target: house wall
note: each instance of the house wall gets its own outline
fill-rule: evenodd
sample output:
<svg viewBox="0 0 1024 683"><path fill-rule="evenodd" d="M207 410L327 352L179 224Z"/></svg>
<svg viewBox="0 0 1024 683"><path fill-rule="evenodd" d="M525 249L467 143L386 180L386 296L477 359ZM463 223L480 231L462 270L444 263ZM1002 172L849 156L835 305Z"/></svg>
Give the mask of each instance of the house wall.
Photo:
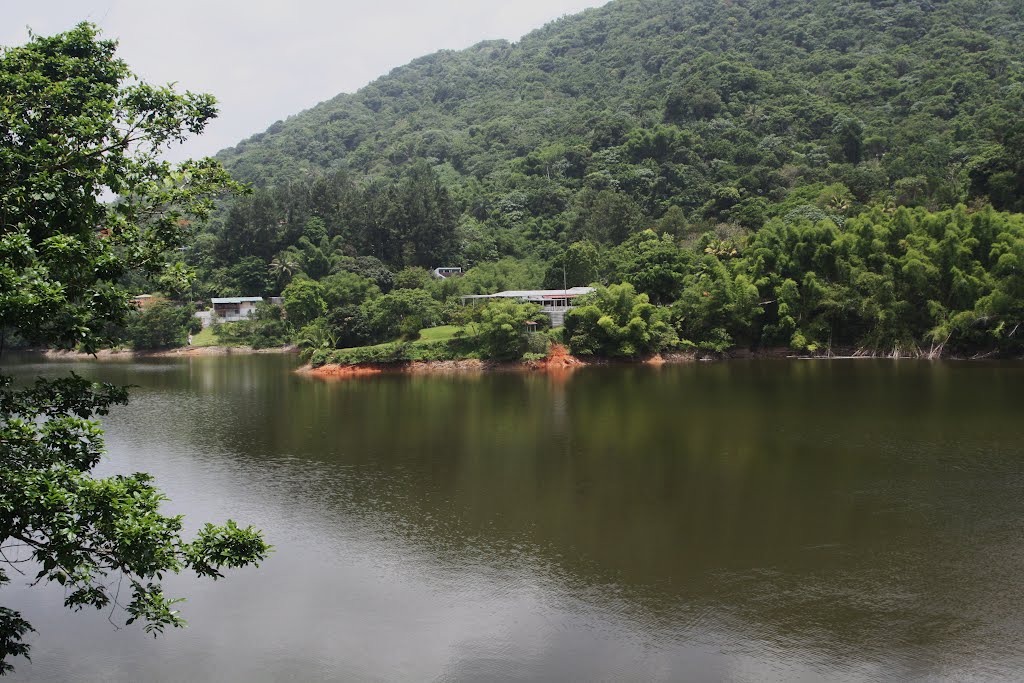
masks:
<svg viewBox="0 0 1024 683"><path fill-rule="evenodd" d="M249 318L255 310L255 303L249 302L243 302L239 304L214 304L213 309L214 314L221 322L233 322L243 320Z"/></svg>

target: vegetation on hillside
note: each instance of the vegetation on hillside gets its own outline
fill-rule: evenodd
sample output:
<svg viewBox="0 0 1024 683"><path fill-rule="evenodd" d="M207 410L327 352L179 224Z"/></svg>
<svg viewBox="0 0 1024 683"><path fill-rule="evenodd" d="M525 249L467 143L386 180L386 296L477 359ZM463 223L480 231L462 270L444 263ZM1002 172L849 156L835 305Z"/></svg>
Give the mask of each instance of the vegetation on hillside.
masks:
<svg viewBox="0 0 1024 683"><path fill-rule="evenodd" d="M221 153L221 160L255 191L223 202L209 228L197 235L183 254L197 276L153 283L182 304L215 296L284 294L285 303L248 324L219 329L225 343L299 343L307 349L342 349L415 339L421 328L466 322L457 297L506 289L629 284L673 333L656 333L653 345L580 339L578 348L616 355L672 349L783 346L812 351L840 347L876 352L1018 352L1015 276L1024 193L1024 15L1021 2L848 0L842 3L753 0L621 0L550 24L515 43L493 42L419 58L353 94L339 96ZM461 265L465 277L435 281L428 268Z"/></svg>
<svg viewBox="0 0 1024 683"><path fill-rule="evenodd" d="M675 333L657 334L654 346L593 341L594 353L628 354L631 349L784 345L807 350L841 346L885 352L935 349L1016 352L1015 281L1024 193L1024 5L958 0L926 2L804 1L620 0L550 24L513 44L497 41L420 58L351 95L340 95L220 154L228 169L257 190L224 205L211 229L197 238L188 255L198 274L191 296L287 294L286 315L295 335L338 349L413 337L422 326L458 322L457 296L504 289L628 283ZM425 268L462 265L465 278L432 282Z"/></svg>
<svg viewBox="0 0 1024 683"><path fill-rule="evenodd" d="M1021 211L1021 151L1024 116L1024 9L1019 2L846 0L842 2L808 1L620 0L553 23L513 44L491 41L460 52L446 51L418 59L351 95L340 95L220 154L235 175L260 187L279 187L324 171L347 170L358 183L377 182L374 198L388 205L425 180L424 164L434 168L466 219L556 242L561 235L615 241L625 231L662 220L677 232L725 221L755 229L794 188L813 183L841 183L851 192L837 203L880 201L940 208L982 196L1001 209ZM346 221L331 231L359 230L359 222ZM411 219L425 210L410 202ZM417 192L418 201L430 202L430 192Z"/></svg>
<svg viewBox="0 0 1024 683"><path fill-rule="evenodd" d="M788 348L803 352L852 351L891 355L1020 354L1024 349L1024 215L960 206L943 212L877 206L838 224L830 219L773 218L757 232L732 241L708 233L688 244L650 230L633 234L619 246L600 249L590 242L575 242L565 253L578 255L581 270L593 276L599 290L567 314L564 339L575 354L628 358L681 349L720 352L735 348ZM411 284L384 294L366 278L345 272L350 295L328 294L339 276L328 276L319 282L300 276L285 289L287 320L305 321L299 343L311 351L372 345L394 340L415 341L424 325L451 323L471 329L472 343L445 347L443 358L459 352L485 358L517 358L527 351L526 320L546 318L535 310L502 304L459 306L453 298L474 288L475 271L495 271L495 264L483 264L456 281L418 280L399 270L395 278ZM481 333L473 330L490 322L496 329ZM506 281L510 287L528 287L532 282ZM531 277L526 267L517 276ZM289 302L301 307L293 314Z"/></svg>

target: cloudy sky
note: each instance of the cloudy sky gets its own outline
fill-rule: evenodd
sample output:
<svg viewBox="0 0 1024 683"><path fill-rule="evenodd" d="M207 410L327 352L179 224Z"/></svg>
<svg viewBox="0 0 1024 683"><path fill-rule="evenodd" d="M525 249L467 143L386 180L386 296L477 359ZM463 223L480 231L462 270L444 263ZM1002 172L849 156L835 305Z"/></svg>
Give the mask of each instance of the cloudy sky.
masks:
<svg viewBox="0 0 1024 683"><path fill-rule="evenodd" d="M605 4L606 0L296 0L287 2L203 0L3 0L0 46L25 43L29 29L42 36L65 30L85 19L99 25L106 36L120 40L120 53L138 75L153 83L177 82L180 89L213 93L220 103L221 115L202 136L168 155L172 159L211 154L267 127L272 123L342 92L351 92L416 57L442 49L462 49L483 40L501 38L512 40L561 16Z"/></svg>

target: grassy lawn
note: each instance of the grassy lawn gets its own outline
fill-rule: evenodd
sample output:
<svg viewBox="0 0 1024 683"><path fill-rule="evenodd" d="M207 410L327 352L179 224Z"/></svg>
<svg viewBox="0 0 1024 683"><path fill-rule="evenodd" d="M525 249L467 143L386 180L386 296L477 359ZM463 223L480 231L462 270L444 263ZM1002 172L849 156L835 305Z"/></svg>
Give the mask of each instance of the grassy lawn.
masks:
<svg viewBox="0 0 1024 683"><path fill-rule="evenodd" d="M453 325L442 326L420 329L420 341L425 342L430 342L446 340L453 338L458 331L463 328Z"/></svg>
<svg viewBox="0 0 1024 683"><path fill-rule="evenodd" d="M207 327L197 334L193 335L192 347L207 347L220 345L219 344L212 327Z"/></svg>
<svg viewBox="0 0 1024 683"><path fill-rule="evenodd" d="M448 340L454 337L457 332L463 329L462 327L453 325L448 325L429 328L424 328L420 330L420 338L410 344L419 345ZM344 351L351 351L357 349L363 350L368 349L377 349L393 345L401 340L394 340L378 344L361 347L352 347L339 350Z"/></svg>

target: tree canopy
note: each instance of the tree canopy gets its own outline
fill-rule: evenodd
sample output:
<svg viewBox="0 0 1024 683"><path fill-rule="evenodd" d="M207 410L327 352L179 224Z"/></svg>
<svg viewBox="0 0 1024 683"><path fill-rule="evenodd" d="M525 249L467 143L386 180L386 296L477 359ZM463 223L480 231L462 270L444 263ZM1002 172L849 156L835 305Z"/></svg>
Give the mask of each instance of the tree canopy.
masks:
<svg viewBox="0 0 1024 683"><path fill-rule="evenodd" d="M281 187L315 171L371 177L396 196L422 179L422 166L430 165L455 197L464 199L466 213L493 227L540 228L568 238L621 241L633 227L647 227L677 206L698 221L757 222L761 203L781 200L795 188L808 184L842 182L862 204L884 194L910 204L942 209L971 198L986 197L1000 209L1019 210L1021 129L1024 124L1024 17L1018 4L955 0L919 2L764 0L724 3L713 0L621 0L553 22L513 43L491 40L461 51L443 51L414 60L352 94L339 95L221 152L220 157L235 174L262 187ZM417 236L399 221L394 228L397 238Z"/></svg>
<svg viewBox="0 0 1024 683"><path fill-rule="evenodd" d="M389 292L396 273L410 267L461 266L466 277L435 288L407 273L402 278L442 300L505 289L629 283L655 306L671 307L680 338L702 348L723 349L736 344L865 345L873 349L927 347L941 317L954 320L971 292L985 292L992 278L971 274L980 287L964 289L956 301L882 295L910 290L898 280L913 273L922 286L930 277L920 245L883 242L889 258L916 262L874 271L823 269L794 248L830 250L818 240L870 240L862 227L927 210L935 224L953 227L944 217L961 205L971 214L990 206L1007 214L1024 209L1024 63L1024 17L1018 4L954 0L911 2L796 0L620 0L552 23L511 44L500 40L421 57L352 94L343 94L275 125L218 156L230 170L257 186L254 195L226 203L189 254L203 296L270 293L302 273L315 280L338 271L355 272ZM856 297L868 296L878 308L855 324L807 324L807 315L848 321ZM793 316L795 291L820 287L822 307ZM783 277L748 271L752 247L764 268L799 263ZM868 320L901 320L905 332L867 333ZM837 289L835 278L859 275L859 285ZM973 251L988 276L996 263Z"/></svg>
<svg viewBox="0 0 1024 683"><path fill-rule="evenodd" d="M787 346L804 352L836 347L868 352L1013 353L1019 346L1015 269L1024 168L1020 166L1024 99L1024 18L1016 4L953 0L922 2L755 0L727 4L710 0L620 0L552 23L512 44L496 41L419 58L353 94L340 96L277 124L219 156L232 171L255 185L254 193L222 201L184 254L197 276L189 289L162 283L164 293L187 292L189 297L285 295L285 314L221 336L260 345L289 339L320 350L415 339L418 325L459 323L458 296L509 290L629 283L676 333L655 338L679 347L722 352L736 346ZM458 265L464 276L434 281L427 269ZM667 350L634 343L614 353Z"/></svg>
<svg viewBox="0 0 1024 683"><path fill-rule="evenodd" d="M54 37L33 37L26 46L3 49L0 62L0 326L39 344L93 351L108 341L112 325L124 323L133 308L122 281L133 273L166 273L170 255L191 234L190 223L207 215L216 196L233 186L223 169L213 160L190 161L174 167L158 158L163 147L201 132L216 112L213 98L135 82L126 64L116 57L116 42L100 39L94 26L84 24ZM96 418L127 399L126 390L72 376L20 388L8 377L0 377L0 546L0 585L33 566L32 582L58 582L66 587L65 605L70 608L122 606L130 623L139 620L151 633L185 623L160 585L165 573L189 570L200 576L219 578L226 569L261 561L270 550L258 531L231 523L204 526L192 541L182 538L182 518L158 512L164 498L146 473L97 478L90 474L103 454L102 430ZM29 654L24 637L32 628L18 613L0 606L0 672L11 669L11 657Z"/></svg>

